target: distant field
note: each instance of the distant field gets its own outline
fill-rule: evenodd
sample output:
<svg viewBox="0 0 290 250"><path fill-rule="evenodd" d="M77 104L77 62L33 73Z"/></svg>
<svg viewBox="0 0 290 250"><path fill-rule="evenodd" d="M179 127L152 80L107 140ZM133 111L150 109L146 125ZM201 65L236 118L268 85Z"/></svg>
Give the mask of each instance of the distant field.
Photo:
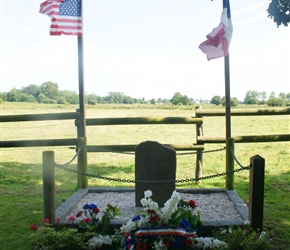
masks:
<svg viewBox="0 0 290 250"><path fill-rule="evenodd" d="M39 222L42 218L42 152L46 150L55 150L56 163L64 163L70 160L75 153L73 149L66 147L41 147L37 148L1 148L1 181L0 186L1 204L1 229L2 233L0 245L2 249L18 249L20 245L25 249L31 249L27 238L30 224ZM290 244L290 202L289 198L290 186L290 169L289 165L290 142L276 142L272 143L257 143L235 144L235 153L239 161L244 165L249 165L250 157L257 154L265 158L266 163L265 198L265 229L269 231L273 242L273 249L286 249ZM146 140L154 140L164 143L195 143L195 125L127 125L123 126L111 126L87 127L87 137L88 145L105 144L137 144ZM1 123L1 140L76 138L76 130L73 119L64 121L50 121L7 123ZM164 116L174 116L189 117L194 115L192 108L173 109L172 107L137 106L132 109L127 106L103 106L87 106L86 113L86 118L109 117ZM88 153L89 173L125 179L134 179L134 155L109 153ZM286 134L290 132L289 116L250 116L246 117L232 117L232 135ZM3 103L1 111L1 115L13 114L74 112L77 106L58 105L11 104ZM57 195L57 206L62 199L67 199L76 189L76 178L74 174L57 169L56 173ZM225 150L217 152L204 154L203 175L219 173L225 171ZM193 178L195 171L195 155L177 155L177 179ZM221 117L204 118L204 136L225 136L225 119ZM235 175L235 190L248 203L248 171L243 171ZM89 186L112 186L133 187L131 183L110 182L89 177ZM225 179L221 177L204 181L198 186L203 187L225 187ZM219 149L224 147L223 143L222 144L205 145L205 150ZM178 184L177 187L198 187L196 183L189 182L185 184ZM75 168L76 160L69 167Z"/></svg>

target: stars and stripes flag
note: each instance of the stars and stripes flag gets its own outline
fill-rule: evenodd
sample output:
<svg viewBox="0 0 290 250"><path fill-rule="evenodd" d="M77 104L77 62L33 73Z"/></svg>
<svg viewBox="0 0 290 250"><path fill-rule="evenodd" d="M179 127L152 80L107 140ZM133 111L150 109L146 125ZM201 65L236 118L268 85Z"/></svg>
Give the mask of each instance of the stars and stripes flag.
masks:
<svg viewBox="0 0 290 250"><path fill-rule="evenodd" d="M78 35L76 36L82 35L82 27L81 4L81 0L47 0L40 5L40 13L48 15L51 18L50 35L62 35L60 34L69 35Z"/></svg>
<svg viewBox="0 0 290 250"><path fill-rule="evenodd" d="M229 0L226 0L221 17L221 22L218 27L215 28L211 33L206 36L207 40L200 44L199 47L207 56L208 61L209 60L225 56L227 56L229 52L229 47L233 31L233 29L231 19L230 7Z"/></svg>

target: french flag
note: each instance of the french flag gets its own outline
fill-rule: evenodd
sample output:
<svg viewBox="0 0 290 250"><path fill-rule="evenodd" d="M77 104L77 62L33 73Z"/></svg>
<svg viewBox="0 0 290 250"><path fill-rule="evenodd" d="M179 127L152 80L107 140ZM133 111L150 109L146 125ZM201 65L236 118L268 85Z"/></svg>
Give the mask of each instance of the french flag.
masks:
<svg viewBox="0 0 290 250"><path fill-rule="evenodd" d="M199 45L199 48L207 55L207 59L209 60L221 57L227 56L229 52L229 46L231 39L233 31L233 29L231 19L230 7L229 0L226 0L221 17L221 22L218 27L214 28L212 32L206 36L207 40L203 42Z"/></svg>

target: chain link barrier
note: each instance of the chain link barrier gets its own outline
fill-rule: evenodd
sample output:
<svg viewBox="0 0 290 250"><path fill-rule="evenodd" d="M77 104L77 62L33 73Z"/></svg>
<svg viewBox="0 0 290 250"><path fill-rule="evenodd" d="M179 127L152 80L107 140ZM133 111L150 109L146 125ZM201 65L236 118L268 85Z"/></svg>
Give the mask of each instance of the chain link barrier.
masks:
<svg viewBox="0 0 290 250"><path fill-rule="evenodd" d="M224 176L236 173L241 171L248 170L252 167L250 165L245 167L241 165L234 154L233 150L231 147L230 150L235 160L241 168L234 170L216 174L201 177L197 178L191 178L176 180L135 180L123 179L119 178L107 177L95 174L87 173L72 169L67 167L77 156L80 152L82 148L83 147L80 147L74 157L68 162L64 164L59 164L55 163L55 166L63 170L65 170L72 173L79 174L94 178L110 181L120 182L127 183L141 183L146 184L167 183L182 183L195 182L208 179L221 177ZM225 149L224 147L223 149L209 150L207 151L213 152L217 152Z"/></svg>

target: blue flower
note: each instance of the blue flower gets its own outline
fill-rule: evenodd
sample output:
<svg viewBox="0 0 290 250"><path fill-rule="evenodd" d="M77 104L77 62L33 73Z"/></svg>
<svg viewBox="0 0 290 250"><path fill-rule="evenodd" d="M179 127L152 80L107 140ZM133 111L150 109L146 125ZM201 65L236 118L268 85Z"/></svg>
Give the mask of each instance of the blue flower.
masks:
<svg viewBox="0 0 290 250"><path fill-rule="evenodd" d="M85 204L83 207L83 209L89 209L89 204Z"/></svg>
<svg viewBox="0 0 290 250"><path fill-rule="evenodd" d="M138 214L137 216L132 219L132 221L135 221L140 220L140 215Z"/></svg>
<svg viewBox="0 0 290 250"><path fill-rule="evenodd" d="M173 245L178 248L182 248L181 247L183 243L183 240L181 236L177 236L173 242Z"/></svg>
<svg viewBox="0 0 290 250"><path fill-rule="evenodd" d="M190 229L190 225L188 221L184 218L182 218L181 223L181 224L184 228L186 230Z"/></svg>
<svg viewBox="0 0 290 250"><path fill-rule="evenodd" d="M89 207L89 209L92 209L97 208L97 205L93 204L90 204Z"/></svg>

